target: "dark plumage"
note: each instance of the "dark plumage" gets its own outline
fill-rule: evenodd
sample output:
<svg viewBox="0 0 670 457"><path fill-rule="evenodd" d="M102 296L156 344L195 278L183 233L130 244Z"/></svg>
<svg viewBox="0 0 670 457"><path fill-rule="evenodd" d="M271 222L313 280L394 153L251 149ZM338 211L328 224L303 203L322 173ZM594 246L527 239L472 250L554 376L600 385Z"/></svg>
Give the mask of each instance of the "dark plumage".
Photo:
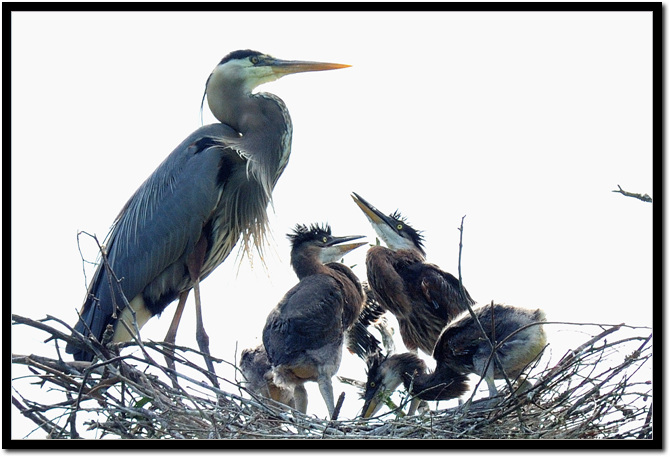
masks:
<svg viewBox="0 0 670 457"><path fill-rule="evenodd" d="M506 374L510 380L516 379L527 365L537 358L547 344L546 336L542 323L546 321L545 313L540 309L531 310L502 304L478 306L474 311L488 338L495 344L500 344L496 352ZM435 346L433 356L438 361L442 361L459 373L473 373L483 377L487 383L490 395L494 397L497 393L493 379L503 379L502 370L492 361L488 363L492 352L489 343L479 329L469 312L464 312L445 328Z"/></svg>
<svg viewBox="0 0 670 457"><path fill-rule="evenodd" d="M461 294L458 279L433 264L426 263L422 235L408 224L398 211L387 217L354 192L353 199L364 212L379 236L389 247L374 246L369 249L366 258L367 275L369 284L381 306L393 314L398 321L401 336L406 347L413 352L419 349L430 355L441 332L451 319L467 308L465 303L475 304L467 291L463 288L464 298Z"/></svg>
<svg viewBox="0 0 670 457"><path fill-rule="evenodd" d="M468 390L467 377L453 370L446 365L438 363L435 371L429 373L423 360L413 353L397 354L387 357L375 352L368 361L368 376L363 396L365 403L363 408L362 417L367 418L379 410L383 404L382 399L393 391L402 383L413 397L408 414L413 414L418 406L418 400L447 400L459 397Z"/></svg>
<svg viewBox="0 0 670 457"><path fill-rule="evenodd" d="M263 343L273 370L273 382L283 388L291 389L308 381L316 381L332 417L334 409L334 402L331 378L338 371L341 359L344 333L357 319L364 301L364 295L359 281L349 268L339 263L323 264L323 259L329 260L363 244L340 245L342 242L358 238L352 237L337 238L332 236L328 227L311 226L298 226L289 238L292 242L291 264L301 281L289 291L269 314L263 332ZM299 399L296 391L296 409L306 412L307 399Z"/></svg>
<svg viewBox="0 0 670 457"><path fill-rule="evenodd" d="M380 341L367 329L372 325L376 326L382 335L383 342L388 345L392 340L391 330L387 328L385 320L379 319L384 315L385 311L366 282L362 282L362 286L365 294L365 302L363 307L357 320L346 333L346 344L349 352L365 360L372 354L381 350Z"/></svg>
<svg viewBox="0 0 670 457"><path fill-rule="evenodd" d="M468 374L476 374L483 377L488 384L490 397L498 394L493 380L503 378L503 373L499 367L494 368L491 348L487 338L499 346L496 352L505 373L511 381L516 380L527 366L540 355L546 344L546 337L542 324L546 320L543 310L532 310L497 304L478 307L473 309L487 336L483 335L469 312L464 312L445 327L435 346L433 357L436 362L435 372L426 374L423 362L414 354L409 353L396 355L386 358L375 353L368 363L368 378L364 397L366 401L363 411L364 417L369 417L381 407L380 401L385 393L392 391L402 383L416 397L426 400L443 400L458 397L467 390L466 380Z"/></svg>

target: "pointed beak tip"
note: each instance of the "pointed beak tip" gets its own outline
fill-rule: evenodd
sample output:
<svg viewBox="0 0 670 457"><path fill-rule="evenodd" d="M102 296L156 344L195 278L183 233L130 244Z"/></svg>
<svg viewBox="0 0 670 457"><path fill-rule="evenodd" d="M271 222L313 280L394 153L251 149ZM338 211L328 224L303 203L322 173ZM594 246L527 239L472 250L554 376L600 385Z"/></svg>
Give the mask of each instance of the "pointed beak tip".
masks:
<svg viewBox="0 0 670 457"><path fill-rule="evenodd" d="M352 197L354 201L358 206L364 213L373 224L380 224L385 223L383 214L373 206L356 194L353 194Z"/></svg>
<svg viewBox="0 0 670 457"><path fill-rule="evenodd" d="M342 244L338 246L340 251L343 253L347 253L353 250L366 244L368 242L358 242L354 243Z"/></svg>

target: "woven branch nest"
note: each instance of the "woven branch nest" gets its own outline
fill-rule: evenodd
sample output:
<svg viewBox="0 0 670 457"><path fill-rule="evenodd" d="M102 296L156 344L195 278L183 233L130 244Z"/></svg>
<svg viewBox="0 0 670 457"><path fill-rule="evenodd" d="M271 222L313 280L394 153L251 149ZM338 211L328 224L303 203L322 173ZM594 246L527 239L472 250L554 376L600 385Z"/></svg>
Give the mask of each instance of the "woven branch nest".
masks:
<svg viewBox="0 0 670 457"><path fill-rule="evenodd" d="M652 387L651 382L652 336L649 328L605 325L597 326L592 338L570 351L551 367L533 366L528 377L535 386L521 395L511 394L505 387L496 400L469 400L459 406L408 417L393 411L369 420L323 420L291 410L247 391L243 385L222 379L231 389L214 387L205 369L191 362L200 352L187 348L151 342L142 344L139 352L144 356L114 354L109 348L94 341L71 337L68 325L52 316L39 321L13 315L13 323L40 329L54 342L56 358L13 354L12 403L25 417L31 420L51 438L248 439L642 439L652 439ZM85 345L99 356L94 364L64 361L59 355L63 342L74 341ZM25 392L29 383L36 384L58 401L45 404L43 396ZM173 348L177 369L176 374L165 366L163 355ZM66 330L60 331L52 325L64 326Z"/></svg>

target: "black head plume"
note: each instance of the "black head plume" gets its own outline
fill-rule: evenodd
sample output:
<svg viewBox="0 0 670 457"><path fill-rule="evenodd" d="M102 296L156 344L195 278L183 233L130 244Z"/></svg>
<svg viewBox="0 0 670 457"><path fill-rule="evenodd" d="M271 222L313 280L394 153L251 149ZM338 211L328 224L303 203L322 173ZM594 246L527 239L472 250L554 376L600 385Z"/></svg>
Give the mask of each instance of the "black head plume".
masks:
<svg viewBox="0 0 670 457"><path fill-rule="evenodd" d="M400 230L407 234L418 248L423 251L424 245L424 236L422 235L422 231L414 229L409 223L406 217L401 214L399 210L397 210L388 216L392 219L398 223L396 226L397 228L399 224L403 226Z"/></svg>
<svg viewBox="0 0 670 457"><path fill-rule="evenodd" d="M381 366L388 356L379 351L375 351L367 357L366 362L367 367L366 372L366 383L365 390L362 394L361 397L367 400L375 394L379 385L381 384L382 380Z"/></svg>
<svg viewBox="0 0 670 457"><path fill-rule="evenodd" d="M302 224L297 224L292 233L287 234L287 237L290 241L293 247L305 242L320 240L325 237L330 238L332 235L330 225L326 223L321 225L317 224L311 224L309 227Z"/></svg>

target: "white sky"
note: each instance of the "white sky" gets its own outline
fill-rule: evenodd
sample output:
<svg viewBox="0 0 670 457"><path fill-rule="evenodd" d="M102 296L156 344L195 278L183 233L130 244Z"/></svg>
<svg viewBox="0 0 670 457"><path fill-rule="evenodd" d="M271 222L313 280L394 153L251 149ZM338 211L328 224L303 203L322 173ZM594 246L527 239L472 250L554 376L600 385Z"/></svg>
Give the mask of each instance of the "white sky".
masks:
<svg viewBox="0 0 670 457"><path fill-rule="evenodd" d="M349 195L354 190L387 214L399 208L413 226L424 231L428 260L457 275L460 218L466 214L462 268L465 285L478 303L501 302L530 308L543 307L550 320L652 325L652 205L611 192L619 183L625 190L652 194L652 13L411 12L393 13L321 13L129 13L12 13L12 312L37 319L51 313L73 324L86 291L77 239L79 229L96 234L102 240L125 201L177 144L200 125L199 106L207 76L224 55L235 49L255 49L279 58L347 63L350 69L289 76L260 88L283 98L291 113L294 126L292 157L274 192L274 212L270 214L275 252L267 257L268 271L243 259L238 275L234 254L202 283L203 311L213 354L232 362L243 348L258 345L267 313L297 281L288 263L289 244L284 235L297 223L330 222L336 235L365 235L374 243L374 232ZM13 327L12 352L54 355L43 333ZM142 331L144 339L163 340L176 306L172 304L161 318L151 320ZM192 296L176 342L196 348ZM363 379L363 363L345 352L340 374ZM548 331L556 348L580 344L581 333ZM345 258L360 278L365 279L363 247ZM349 390L341 418L353 418L363 404ZM13 410L13 437L23 437L34 427ZM326 414L315 384L310 389L308 413ZM89 261L97 258L94 243L83 239L82 250ZM205 124L214 121L205 107ZM218 374L232 378L223 366Z"/></svg>

